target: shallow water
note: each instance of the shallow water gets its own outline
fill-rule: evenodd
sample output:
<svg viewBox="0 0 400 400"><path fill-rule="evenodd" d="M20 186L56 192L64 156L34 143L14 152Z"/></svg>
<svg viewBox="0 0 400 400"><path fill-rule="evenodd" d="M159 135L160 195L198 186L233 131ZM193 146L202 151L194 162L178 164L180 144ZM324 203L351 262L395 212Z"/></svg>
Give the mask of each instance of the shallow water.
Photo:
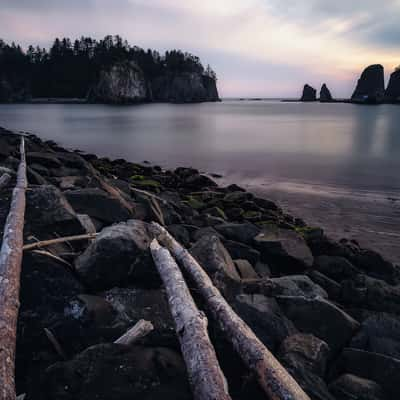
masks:
<svg viewBox="0 0 400 400"><path fill-rule="evenodd" d="M328 221L328 228L338 224L345 214L350 227L349 236L356 232L360 236L360 225L380 234L379 242L400 234L399 200L400 196L400 107L391 105L373 106L360 106L348 104L284 103L277 101L225 101L221 103L185 105L155 104L119 107L102 105L21 105L0 105L0 126L36 133L43 138L52 139L69 148L76 148L115 158L124 158L134 161L148 160L165 167L194 166L204 171L223 174L226 180L236 181L275 197L298 214L304 208L301 203L306 197L310 212L304 212L308 220ZM357 205L348 214L339 212L347 204L346 199ZM375 209L386 218L383 225L376 216ZM320 207L327 201L334 209ZM400 246L393 242L393 253ZM365 206L370 212L363 213Z"/></svg>

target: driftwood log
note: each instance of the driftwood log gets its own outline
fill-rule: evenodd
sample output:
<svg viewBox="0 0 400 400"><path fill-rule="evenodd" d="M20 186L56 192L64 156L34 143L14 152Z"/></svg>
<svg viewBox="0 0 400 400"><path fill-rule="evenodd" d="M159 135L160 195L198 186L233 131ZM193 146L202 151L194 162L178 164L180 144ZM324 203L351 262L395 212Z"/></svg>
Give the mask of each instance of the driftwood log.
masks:
<svg viewBox="0 0 400 400"><path fill-rule="evenodd" d="M95 239L98 234L99 233L88 233L90 234L86 234L64 237L58 238L41 241L29 244L24 245L23 248L24 251L36 249L50 246L51 245L69 242L75 241L88 240Z"/></svg>
<svg viewBox="0 0 400 400"><path fill-rule="evenodd" d="M171 312L173 317L182 352L187 368L190 383L195 400L226 400L231 399L228 393L226 380L221 370L207 331L207 319L203 313L198 310L191 295L180 270L168 250L160 246L155 238L150 245L151 252L155 263L165 287Z"/></svg>
<svg viewBox="0 0 400 400"><path fill-rule="evenodd" d="M0 400L15 400L16 396L15 389L15 365L16 333L19 304L20 276L22 259L23 235L25 208L26 201L25 194L27 186L25 152L24 139L21 137L20 154L20 162L17 175L17 182L13 191L9 213L5 224L2 244L0 252Z"/></svg>
<svg viewBox="0 0 400 400"><path fill-rule="evenodd" d="M11 179L11 177L8 173L4 173L4 174L0 176L0 190L7 186Z"/></svg>
<svg viewBox="0 0 400 400"><path fill-rule="evenodd" d="M214 319L227 340L232 344L235 350L249 369L255 374L260 385L270 400L311 400L293 378L258 338L251 329L233 310L214 285L205 271L189 252L184 248L160 225L153 223L155 233L162 244L168 248L177 261L181 264L188 275L193 281L199 293L203 298Z"/></svg>
<svg viewBox="0 0 400 400"><path fill-rule="evenodd" d="M113 342L117 344L130 345L135 343L138 340L142 338L152 331L154 328L150 321L143 320L139 320L136 324L123 335Z"/></svg>

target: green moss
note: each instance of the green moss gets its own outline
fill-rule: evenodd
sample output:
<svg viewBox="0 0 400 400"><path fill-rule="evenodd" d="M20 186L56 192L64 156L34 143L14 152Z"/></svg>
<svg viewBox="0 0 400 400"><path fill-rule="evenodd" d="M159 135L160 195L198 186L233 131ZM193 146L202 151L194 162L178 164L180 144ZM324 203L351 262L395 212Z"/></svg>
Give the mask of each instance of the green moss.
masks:
<svg viewBox="0 0 400 400"><path fill-rule="evenodd" d="M321 232L321 228L308 226L301 227L297 226L295 226L294 229L298 234L304 237L305 236L306 236Z"/></svg>
<svg viewBox="0 0 400 400"><path fill-rule="evenodd" d="M197 210L200 209L204 208L206 205L206 204L197 198L193 196L187 196L186 199L186 203L192 208Z"/></svg>
<svg viewBox="0 0 400 400"><path fill-rule="evenodd" d="M247 211L243 213L242 217L245 219L252 220L261 219L262 215L259 211Z"/></svg>
<svg viewBox="0 0 400 400"><path fill-rule="evenodd" d="M138 178L134 179L133 180L131 176L131 182L133 186L141 188L160 188L161 186L160 182L150 179L145 179L145 177L137 179Z"/></svg>
<svg viewBox="0 0 400 400"><path fill-rule="evenodd" d="M133 181L142 181L146 180L145 176L141 175L133 175L129 178Z"/></svg>

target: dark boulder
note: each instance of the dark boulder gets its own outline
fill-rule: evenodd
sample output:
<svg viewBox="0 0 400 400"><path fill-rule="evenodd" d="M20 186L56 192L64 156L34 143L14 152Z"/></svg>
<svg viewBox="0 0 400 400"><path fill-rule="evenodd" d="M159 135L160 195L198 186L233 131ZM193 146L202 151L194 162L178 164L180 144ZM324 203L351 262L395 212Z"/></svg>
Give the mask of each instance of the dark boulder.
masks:
<svg viewBox="0 0 400 400"><path fill-rule="evenodd" d="M361 272L356 268L346 259L342 257L324 256L317 256L313 266L316 270L334 280L340 282L346 279L351 279L358 275Z"/></svg>
<svg viewBox="0 0 400 400"><path fill-rule="evenodd" d="M390 79L388 85L385 92L385 101L393 103L396 103L400 101L400 69L398 68L391 74Z"/></svg>
<svg viewBox="0 0 400 400"><path fill-rule="evenodd" d="M355 332L359 327L359 323L345 312L327 300L320 298L308 298L297 296L282 296L277 298L279 304L287 317L293 321L295 325L301 332L310 333L325 341L335 353L342 349L350 340Z"/></svg>
<svg viewBox="0 0 400 400"><path fill-rule="evenodd" d="M329 393L328 388L323 378L324 378L330 353L329 346L323 341L312 335L306 334L295 334L286 338L281 345L279 349L278 356L283 365L299 384L313 400L335 400L333 396Z"/></svg>
<svg viewBox="0 0 400 400"><path fill-rule="evenodd" d="M238 314L251 328L260 340L273 352L287 336L297 333L297 331L293 324L284 314L281 310L275 299L259 294L241 294L232 300L231 305Z"/></svg>
<svg viewBox="0 0 400 400"><path fill-rule="evenodd" d="M258 279L260 278L258 274L253 267L249 262L249 261L242 259L235 259L234 262L236 269L239 274L239 275L242 280L251 279Z"/></svg>
<svg viewBox="0 0 400 400"><path fill-rule="evenodd" d="M385 88L384 87L384 70L383 65L377 64L368 66L362 73L358 81L356 88L351 98L352 102L366 104L374 104L381 103L384 99Z"/></svg>
<svg viewBox="0 0 400 400"><path fill-rule="evenodd" d="M337 379L329 385L329 389L334 396L336 400L385 400L385 396L381 386L373 381L361 378L355 375L349 374L344 374Z"/></svg>
<svg viewBox="0 0 400 400"><path fill-rule="evenodd" d="M300 101L305 102L312 102L317 100L316 96L317 92L316 89L315 89L307 84L306 84L303 89L302 97L301 97Z"/></svg>
<svg viewBox="0 0 400 400"><path fill-rule="evenodd" d="M75 211L82 214L86 214L106 224L110 224L127 220L132 218L132 213L117 199L112 197L104 191L98 188L83 188L85 189L70 190L63 193L71 204Z"/></svg>
<svg viewBox="0 0 400 400"><path fill-rule="evenodd" d="M59 236L64 236L86 233L80 222L74 210L63 194L55 186L49 185L44 185L40 186L31 186L29 191L27 191L26 222L26 232L41 238L49 238L50 235L53 239L56 232Z"/></svg>
<svg viewBox="0 0 400 400"><path fill-rule="evenodd" d="M390 400L398 400L398 386L400 379L400 360L379 354L351 348L346 348L343 351L338 361L338 366L343 372L355 375L365 379L371 380L379 384L385 392L384 398Z"/></svg>
<svg viewBox="0 0 400 400"><path fill-rule="evenodd" d="M126 286L130 281L148 286L158 286L160 282L158 274L153 263L149 249L150 243L153 237L149 225L143 221L135 220L130 220L103 229L93 242L88 246L84 253L77 258L75 264L77 272L90 288L97 290L105 289L120 285Z"/></svg>
<svg viewBox="0 0 400 400"><path fill-rule="evenodd" d="M333 98L330 91L326 85L325 83L321 86L319 102L332 102L333 100Z"/></svg>
<svg viewBox="0 0 400 400"><path fill-rule="evenodd" d="M242 243L249 245L253 244L253 239L260 233L260 229L255 225L251 223L248 222L244 223L227 223L215 226L216 230L227 239L230 240Z"/></svg>
<svg viewBox="0 0 400 400"><path fill-rule="evenodd" d="M297 273L302 271L311 266L313 262L313 256L303 237L293 230L283 229L273 225L264 227L261 233L254 238L255 247L261 252L261 260L268 263L275 271L274 272L281 274L286 272L291 273Z"/></svg>
<svg viewBox="0 0 400 400"><path fill-rule="evenodd" d="M70 361L57 363L50 367L46 372L42 387L46 399L69 400L79 399L84 400L130 400L134 398L140 398L144 400L155 400L172 398L178 400L192 400L184 363L178 353L163 347L152 348L137 346L130 347L114 344L100 344L87 349Z"/></svg>

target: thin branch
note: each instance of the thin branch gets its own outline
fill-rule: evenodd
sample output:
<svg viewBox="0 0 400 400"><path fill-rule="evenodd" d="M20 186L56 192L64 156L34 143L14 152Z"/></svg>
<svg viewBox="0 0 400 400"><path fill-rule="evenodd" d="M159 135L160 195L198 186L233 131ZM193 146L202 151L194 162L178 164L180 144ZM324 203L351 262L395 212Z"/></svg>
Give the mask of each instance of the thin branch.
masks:
<svg viewBox="0 0 400 400"><path fill-rule="evenodd" d="M139 320L136 324L123 335L121 337L114 341L114 343L118 344L131 345L151 332L154 328L150 321L143 320Z"/></svg>
<svg viewBox="0 0 400 400"><path fill-rule="evenodd" d="M68 242L85 240L94 239L99 234L97 233L92 233L88 234L85 234L72 236L64 237L53 239L42 241L30 244L24 245L23 248L24 251L40 248L45 247L56 244L63 243L68 243Z"/></svg>

